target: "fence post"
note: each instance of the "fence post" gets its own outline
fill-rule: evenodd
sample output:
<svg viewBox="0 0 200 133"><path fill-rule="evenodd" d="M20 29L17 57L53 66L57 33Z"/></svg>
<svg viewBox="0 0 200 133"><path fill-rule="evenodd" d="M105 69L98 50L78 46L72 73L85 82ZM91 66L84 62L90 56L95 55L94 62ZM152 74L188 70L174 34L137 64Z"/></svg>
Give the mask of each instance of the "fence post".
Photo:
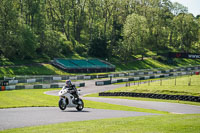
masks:
<svg viewBox="0 0 200 133"><path fill-rule="evenodd" d="M188 86L191 86L191 76L189 79Z"/></svg>
<svg viewBox="0 0 200 133"><path fill-rule="evenodd" d="M175 87L176 85L176 76L175 78Z"/></svg>
<svg viewBox="0 0 200 133"><path fill-rule="evenodd" d="M160 86L162 86L162 79L160 79Z"/></svg>

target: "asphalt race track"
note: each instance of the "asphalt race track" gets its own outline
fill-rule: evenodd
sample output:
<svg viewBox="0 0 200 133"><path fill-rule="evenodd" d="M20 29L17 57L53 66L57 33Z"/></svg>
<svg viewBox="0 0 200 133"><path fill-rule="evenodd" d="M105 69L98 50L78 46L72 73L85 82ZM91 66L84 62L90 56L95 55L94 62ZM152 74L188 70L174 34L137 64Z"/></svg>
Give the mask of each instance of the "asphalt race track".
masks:
<svg viewBox="0 0 200 133"><path fill-rule="evenodd" d="M96 109L84 108L82 112L77 112L75 108L69 108L65 111L61 111L58 107L29 107L27 108L16 108L4 109L0 109L0 130L4 130L7 129L24 127L31 126L43 125L59 123L66 122L78 121L91 120L108 118L125 117L141 116L150 115L157 115L155 114L138 112L126 111L106 110L100 109ZM183 104L171 103L160 102L144 101L129 100L123 99L117 100L119 99L102 98L88 97L84 97L84 99L89 100L102 102L115 104L122 105L137 107L142 108L152 109L171 112L171 113L182 114L193 114L200 113L200 106L187 105ZM82 95L101 92L125 86L124 84L113 85L101 86L95 86L93 81L86 81L86 85L83 89L81 87ZM45 94L52 95L57 95L59 91L51 91L49 92L45 92Z"/></svg>
<svg viewBox="0 0 200 133"><path fill-rule="evenodd" d="M138 116L153 115L157 115L155 114L146 113L127 111L120 111L110 110L96 109L84 108L84 110L80 112L77 112L75 108L67 109L65 111L61 111L58 107L29 107L27 108L21 108L1 109L0 112L0 130L3 130L13 128L17 128L31 126L43 125L59 123L64 122L80 121L89 120L101 119L108 118L125 117Z"/></svg>
<svg viewBox="0 0 200 133"><path fill-rule="evenodd" d="M124 99L116 99L106 98L88 97L83 97L83 99L88 100L94 101L107 103L121 105L136 107L141 108L158 110L160 111L164 111L176 114L195 114L200 113L200 106L189 105L185 104L171 103L163 102L145 101L130 100ZM124 84L111 85L101 86L95 86L94 83L92 85L92 81L87 81L86 85L87 86L80 90L82 90L82 95L93 93L97 93L100 92L117 88L125 86ZM45 92L47 93L45 94L58 96L58 91L49 91L51 92Z"/></svg>

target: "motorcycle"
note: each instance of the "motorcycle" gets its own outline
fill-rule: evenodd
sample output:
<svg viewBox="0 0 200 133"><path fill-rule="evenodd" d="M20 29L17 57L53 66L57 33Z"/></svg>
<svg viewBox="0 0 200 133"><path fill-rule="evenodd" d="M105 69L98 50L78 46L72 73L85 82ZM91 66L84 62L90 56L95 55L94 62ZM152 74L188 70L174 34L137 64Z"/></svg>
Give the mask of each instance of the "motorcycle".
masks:
<svg viewBox="0 0 200 133"><path fill-rule="evenodd" d="M63 87L59 92L59 94L58 94L60 98L59 103L59 107L61 110L65 110L67 107L71 108L75 107L77 110L78 111L82 111L83 107L84 109L84 104L82 99L79 98L80 92L80 90L77 91L78 98L74 99L76 98L71 94L71 90L68 89L70 88L67 88Z"/></svg>

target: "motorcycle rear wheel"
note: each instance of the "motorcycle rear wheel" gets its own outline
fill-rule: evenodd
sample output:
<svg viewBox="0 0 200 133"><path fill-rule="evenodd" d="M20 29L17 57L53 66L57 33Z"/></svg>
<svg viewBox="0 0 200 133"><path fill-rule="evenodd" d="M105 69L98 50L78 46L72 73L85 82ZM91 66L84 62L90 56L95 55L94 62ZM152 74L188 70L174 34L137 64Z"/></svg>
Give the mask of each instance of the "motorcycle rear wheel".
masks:
<svg viewBox="0 0 200 133"><path fill-rule="evenodd" d="M68 105L64 104L63 99L60 99L59 102L59 107L61 110L65 110L67 106Z"/></svg>
<svg viewBox="0 0 200 133"><path fill-rule="evenodd" d="M81 104L78 104L77 108L76 106L77 111L82 111L84 107L84 104L81 98L78 103L81 102Z"/></svg>

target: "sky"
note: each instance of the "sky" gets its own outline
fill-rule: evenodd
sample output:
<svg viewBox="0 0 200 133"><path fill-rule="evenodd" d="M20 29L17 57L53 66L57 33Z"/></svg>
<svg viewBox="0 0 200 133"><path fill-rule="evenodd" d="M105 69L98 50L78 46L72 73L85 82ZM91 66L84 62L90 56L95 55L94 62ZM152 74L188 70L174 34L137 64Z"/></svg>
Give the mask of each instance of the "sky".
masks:
<svg viewBox="0 0 200 133"><path fill-rule="evenodd" d="M171 0L171 2L177 2L187 7L188 7L188 12L193 14L195 16L200 15L200 0Z"/></svg>

